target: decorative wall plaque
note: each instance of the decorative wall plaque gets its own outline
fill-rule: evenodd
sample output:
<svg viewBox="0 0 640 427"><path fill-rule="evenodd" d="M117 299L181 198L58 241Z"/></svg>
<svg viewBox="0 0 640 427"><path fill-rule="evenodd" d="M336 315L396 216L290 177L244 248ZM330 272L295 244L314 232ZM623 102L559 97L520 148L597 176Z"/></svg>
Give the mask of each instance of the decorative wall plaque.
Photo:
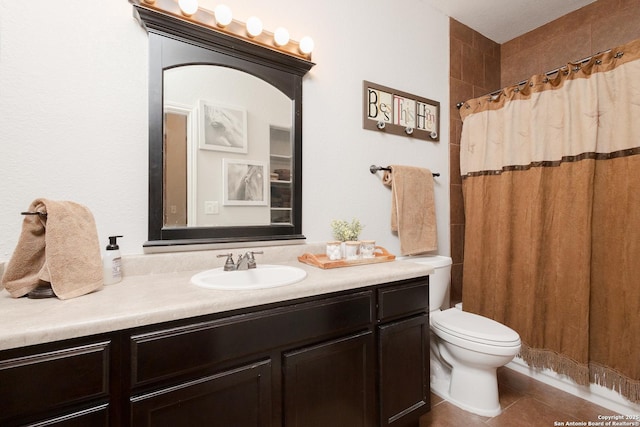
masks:
<svg viewBox="0 0 640 427"><path fill-rule="evenodd" d="M439 141L439 116L440 102L421 97L366 81L363 81L363 128L396 135L407 136L419 139L433 141Z"/></svg>

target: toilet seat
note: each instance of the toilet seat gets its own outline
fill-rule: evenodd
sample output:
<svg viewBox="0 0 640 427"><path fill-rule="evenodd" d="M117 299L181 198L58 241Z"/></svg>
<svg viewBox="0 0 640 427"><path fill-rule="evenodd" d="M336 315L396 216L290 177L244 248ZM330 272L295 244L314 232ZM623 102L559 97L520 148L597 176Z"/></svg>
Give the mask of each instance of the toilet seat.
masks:
<svg viewBox="0 0 640 427"><path fill-rule="evenodd" d="M511 347L520 346L521 342L518 333L506 326L491 319L471 313L452 308L447 310L431 313L430 319L432 327L447 334L458 338L464 340L495 347Z"/></svg>

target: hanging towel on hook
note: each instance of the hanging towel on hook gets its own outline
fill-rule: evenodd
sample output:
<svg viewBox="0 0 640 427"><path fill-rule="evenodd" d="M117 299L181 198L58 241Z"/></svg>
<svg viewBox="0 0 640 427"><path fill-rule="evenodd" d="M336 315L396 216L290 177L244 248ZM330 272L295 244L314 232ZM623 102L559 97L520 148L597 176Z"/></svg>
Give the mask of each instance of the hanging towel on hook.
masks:
<svg viewBox="0 0 640 427"><path fill-rule="evenodd" d="M432 172L427 169L415 167L392 165L390 171L386 171L383 176L383 183L391 187L392 193L391 226L392 231L397 232L400 242L401 255L415 255L435 250L437 249L437 240L434 195L434 182Z"/></svg>
<svg viewBox="0 0 640 427"><path fill-rule="evenodd" d="M88 208L74 202L37 199L29 207L29 212L39 212L47 215L26 215L23 221L22 229L17 246L7 266L1 282L13 298L17 298L26 295L43 283L50 283L54 293L59 299L69 299L95 291L103 286L101 256L96 227L93 216Z"/></svg>

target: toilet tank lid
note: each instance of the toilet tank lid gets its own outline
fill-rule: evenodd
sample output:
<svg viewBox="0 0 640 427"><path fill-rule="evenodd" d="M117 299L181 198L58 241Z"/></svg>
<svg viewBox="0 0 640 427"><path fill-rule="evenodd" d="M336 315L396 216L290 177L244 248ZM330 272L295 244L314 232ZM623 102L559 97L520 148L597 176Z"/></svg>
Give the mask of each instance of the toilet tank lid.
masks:
<svg viewBox="0 0 640 427"><path fill-rule="evenodd" d="M452 258L446 256L436 255L418 255L416 256L411 256L401 257L400 259L412 262L428 264L435 268L438 268L450 266L452 263Z"/></svg>

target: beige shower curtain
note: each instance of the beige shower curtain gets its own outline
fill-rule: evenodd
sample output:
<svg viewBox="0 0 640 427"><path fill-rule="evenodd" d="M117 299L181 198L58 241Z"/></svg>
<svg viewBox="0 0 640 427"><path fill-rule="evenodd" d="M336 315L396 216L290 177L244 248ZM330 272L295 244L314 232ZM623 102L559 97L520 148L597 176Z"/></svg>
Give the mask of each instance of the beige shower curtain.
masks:
<svg viewBox="0 0 640 427"><path fill-rule="evenodd" d="M531 366L550 368L583 384L593 382L615 389L634 403L640 400L640 39L594 57L584 64L570 64L552 76L538 75L521 85L504 89L499 95L470 100L459 110L464 121L461 144L461 167L466 220L465 231L463 298L465 309L502 322L518 332L523 340L521 355Z"/></svg>

